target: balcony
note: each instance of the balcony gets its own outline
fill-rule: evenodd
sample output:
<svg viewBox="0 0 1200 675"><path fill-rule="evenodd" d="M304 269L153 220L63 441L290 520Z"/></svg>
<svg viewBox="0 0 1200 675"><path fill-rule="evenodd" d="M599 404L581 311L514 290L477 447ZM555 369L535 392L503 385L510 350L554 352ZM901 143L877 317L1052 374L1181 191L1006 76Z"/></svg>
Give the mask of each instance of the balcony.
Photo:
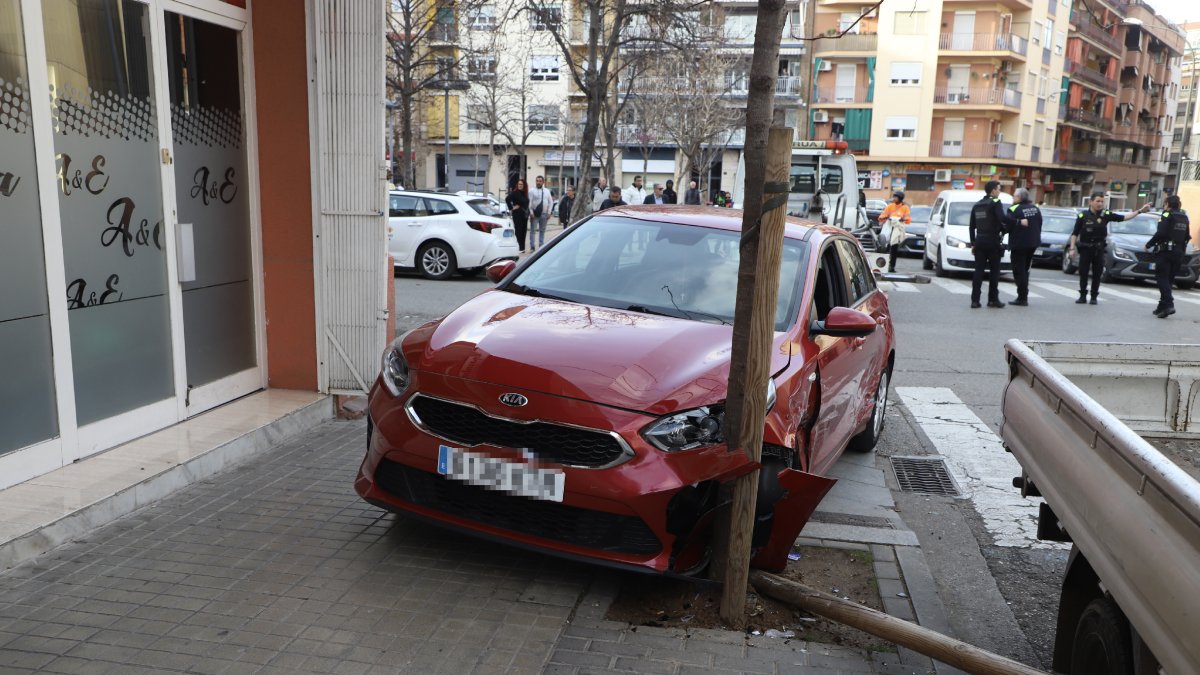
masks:
<svg viewBox="0 0 1200 675"><path fill-rule="evenodd" d="M997 0L997 3L1012 10L1027 11L1033 8L1033 2L1030 0ZM944 0L943 4L948 6L951 5L960 5L969 3L974 4L978 4L977 0Z"/></svg>
<svg viewBox="0 0 1200 675"><path fill-rule="evenodd" d="M776 80L775 91L776 96L783 96L794 97L803 95L803 89L800 77L785 76L781 76Z"/></svg>
<svg viewBox="0 0 1200 675"><path fill-rule="evenodd" d="M1084 13L1077 20L1076 27L1074 32L1113 55L1118 57L1122 56L1122 45L1118 37L1106 31L1094 21L1090 14Z"/></svg>
<svg viewBox="0 0 1200 675"><path fill-rule="evenodd" d="M1080 108L1068 108L1066 112L1065 123L1082 126L1109 132L1113 131L1114 125L1113 121L1089 110Z"/></svg>
<svg viewBox="0 0 1200 675"><path fill-rule="evenodd" d="M868 103L865 91L859 93L858 88L854 85L843 87L818 87L815 92L815 99L809 103L815 105L845 105L864 104Z"/></svg>
<svg viewBox="0 0 1200 675"><path fill-rule="evenodd" d="M863 33L857 34L852 33L837 37L828 37L814 41L814 50L816 54L836 52L862 52L873 53L877 51L878 43L878 35L874 33Z"/></svg>
<svg viewBox="0 0 1200 675"><path fill-rule="evenodd" d="M458 32L457 25L452 23L436 23L429 29L429 37L432 43L457 43L458 39Z"/></svg>
<svg viewBox="0 0 1200 675"><path fill-rule="evenodd" d="M784 76L779 76L775 84L775 92L776 96L797 97L804 95L800 77ZM725 78L725 82L728 95L741 98L749 95L749 76L743 73L739 73L735 75L727 74ZM655 82L645 87L647 91L656 91L658 82L665 86L672 86L679 87L686 83L680 83L674 78L654 78Z"/></svg>
<svg viewBox="0 0 1200 675"><path fill-rule="evenodd" d="M1105 157L1089 152L1083 151L1064 150L1060 149L1055 151L1055 163L1060 165L1086 167L1102 169L1108 167L1108 161Z"/></svg>
<svg viewBox="0 0 1200 675"><path fill-rule="evenodd" d="M960 157L973 158L1014 159L1016 147L1015 143L1001 142L957 141L950 141L935 139L930 144L929 157L956 158Z"/></svg>
<svg viewBox="0 0 1200 675"><path fill-rule="evenodd" d="M934 105L991 106L1001 106L1017 109L1021 106L1021 93L1014 90L1002 89L937 86L934 92Z"/></svg>
<svg viewBox="0 0 1200 675"><path fill-rule="evenodd" d="M1083 64L1072 60L1065 60L1065 70L1072 79L1076 79L1111 94L1117 92L1119 85L1118 81L1114 78L1110 78L1100 72L1087 67Z"/></svg>
<svg viewBox="0 0 1200 675"><path fill-rule="evenodd" d="M979 52L1007 52L1024 58L1028 50L1028 44L1026 39L1016 35L1003 33L941 33L939 41L939 51Z"/></svg>

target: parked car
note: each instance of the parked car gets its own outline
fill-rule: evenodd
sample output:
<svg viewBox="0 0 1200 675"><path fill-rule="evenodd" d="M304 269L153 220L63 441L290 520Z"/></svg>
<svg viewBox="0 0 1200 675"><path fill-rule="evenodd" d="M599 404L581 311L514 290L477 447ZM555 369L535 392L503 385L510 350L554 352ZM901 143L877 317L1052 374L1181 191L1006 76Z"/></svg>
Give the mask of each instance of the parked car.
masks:
<svg viewBox="0 0 1200 675"><path fill-rule="evenodd" d="M1062 265L1062 259L1068 245L1078 213L1076 209L1045 207L1040 209L1042 216L1041 244L1034 254L1033 265L1051 267L1058 267Z"/></svg>
<svg viewBox="0 0 1200 675"><path fill-rule="evenodd" d="M1159 215L1154 213L1140 215L1128 221L1109 223L1102 282L1110 282L1116 280L1154 280L1157 255L1146 251L1144 247L1157 230ZM1185 289L1194 288L1200 275L1200 255L1189 243L1183 263L1174 278L1176 288ZM1075 274L1078 270L1078 252L1063 257L1062 268L1064 273Z"/></svg>
<svg viewBox="0 0 1200 675"><path fill-rule="evenodd" d="M905 225L905 238L900 245L899 254L911 257L923 257L925 249L928 223L933 207L926 205L916 205L910 207L911 223Z"/></svg>
<svg viewBox="0 0 1200 675"><path fill-rule="evenodd" d="M458 191L456 194L467 199L469 204L477 211L485 215L493 215L508 218L510 215L505 204L501 201L492 193L486 193L462 191ZM480 209L485 207L483 202L486 202L486 212Z"/></svg>
<svg viewBox="0 0 1200 675"><path fill-rule="evenodd" d="M396 268L415 268L429 279L443 280L457 272L467 276L477 275L487 265L500 260L516 260L519 254L512 224L487 196L467 197L443 192L391 191L389 197L388 248Z"/></svg>
<svg viewBox="0 0 1200 675"><path fill-rule="evenodd" d="M933 204L926 235L926 247L923 260L924 270L935 269L938 276L947 276L954 272L971 272L974 268L974 259L969 239L969 222L971 207L986 194L981 190L947 190L940 193ZM1010 253L1006 250L1001 259L1001 271L1011 271ZM1006 207L1012 205L1012 195L1001 193L999 198Z"/></svg>
<svg viewBox="0 0 1200 675"><path fill-rule="evenodd" d="M487 271L498 284L450 313L395 340L383 354L382 370L370 393L367 450L354 487L371 504L474 534L571 558L645 571L691 573L703 567L721 486L753 468L745 452L729 452L723 424L739 252L741 211L684 207L617 207L586 219L520 264L501 262ZM870 451L882 432L896 343L886 295L878 290L861 247L845 231L789 218L784 239L767 398L754 565L780 570L801 527L834 481L823 477L845 450Z"/></svg>
<svg viewBox="0 0 1200 675"><path fill-rule="evenodd" d="M867 199L865 208L867 217L870 222L877 230L879 226L878 219L886 208L888 202L884 200L874 199Z"/></svg>

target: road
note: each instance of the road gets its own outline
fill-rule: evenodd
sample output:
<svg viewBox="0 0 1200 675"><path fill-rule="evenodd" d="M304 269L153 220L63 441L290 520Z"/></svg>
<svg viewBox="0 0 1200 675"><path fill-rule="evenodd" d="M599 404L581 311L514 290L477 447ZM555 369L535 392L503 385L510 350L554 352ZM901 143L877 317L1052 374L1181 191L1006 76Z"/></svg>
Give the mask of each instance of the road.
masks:
<svg viewBox="0 0 1200 675"><path fill-rule="evenodd" d="M1065 341L1192 342L1200 325L1200 291L1176 291L1177 314L1166 321L1152 317L1158 293L1150 283L1119 283L1102 286L1099 306L1076 305L1078 278L1054 269L1034 269L1029 307L971 309L969 277L934 278L930 284L902 284L888 290L897 332L897 357L893 383L893 405L878 452L880 457L922 455L952 456L951 467L959 483L970 483L967 498L927 496L895 491L897 510L919 538L956 635L968 642L1017 658L1050 666L1059 586L1067 555L1065 547L1036 542L1031 535L1034 511L1020 500L1008 482L1016 474L1011 465L978 466L978 461L1011 460L999 447L1000 397L1007 378L1003 344L1010 338ZM430 282L408 274L395 278L398 332L436 318L492 285L484 279ZM936 405L941 419L950 405L956 418L940 425L932 424L928 408ZM900 259L897 271L923 273L918 259ZM1016 290L1008 277L1001 287L1002 300L1012 300Z"/></svg>

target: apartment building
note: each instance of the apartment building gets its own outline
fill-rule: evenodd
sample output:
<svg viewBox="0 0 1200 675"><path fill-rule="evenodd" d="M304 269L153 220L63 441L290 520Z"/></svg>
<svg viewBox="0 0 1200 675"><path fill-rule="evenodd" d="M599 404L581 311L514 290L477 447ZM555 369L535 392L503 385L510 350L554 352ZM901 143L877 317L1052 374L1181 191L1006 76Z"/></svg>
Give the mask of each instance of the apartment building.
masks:
<svg viewBox="0 0 1200 675"><path fill-rule="evenodd" d="M1172 136L1167 175L1163 189L1172 193L1176 190L1182 159L1200 159L1200 120L1197 114L1198 93L1196 89L1200 65L1200 22L1182 24L1181 28L1185 33L1185 47L1180 69L1181 73L1179 93Z"/></svg>
<svg viewBox="0 0 1200 675"><path fill-rule="evenodd" d="M813 95L808 118L810 138L825 139L841 137L859 157L860 181L869 197L887 197L894 190L904 190L910 203L931 203L940 189L981 187L986 180L999 179L1009 190L1022 185L1044 194L1046 177L1053 164L1053 140L1060 124L1057 116L1066 50L1069 8L1058 1L998 0L994 2L931 0L882 5L877 13L858 20L871 5L855 0L817 0L814 33L831 37L815 42Z"/></svg>

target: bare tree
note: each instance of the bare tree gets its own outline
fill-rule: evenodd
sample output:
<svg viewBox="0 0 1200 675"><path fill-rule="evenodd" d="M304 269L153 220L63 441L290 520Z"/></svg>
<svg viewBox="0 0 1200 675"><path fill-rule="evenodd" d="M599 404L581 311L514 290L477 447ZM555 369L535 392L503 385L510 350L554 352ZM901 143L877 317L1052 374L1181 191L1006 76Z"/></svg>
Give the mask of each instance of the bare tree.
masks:
<svg viewBox="0 0 1200 675"><path fill-rule="evenodd" d="M391 0L387 14L388 29L386 55L388 65L386 82L390 97L396 100L400 121L400 132L403 161L400 170L404 185L412 188L416 183L414 156L415 138L414 119L424 93L440 81L455 77L463 60L471 54L459 44L459 18L475 14L487 3L477 0Z"/></svg>

